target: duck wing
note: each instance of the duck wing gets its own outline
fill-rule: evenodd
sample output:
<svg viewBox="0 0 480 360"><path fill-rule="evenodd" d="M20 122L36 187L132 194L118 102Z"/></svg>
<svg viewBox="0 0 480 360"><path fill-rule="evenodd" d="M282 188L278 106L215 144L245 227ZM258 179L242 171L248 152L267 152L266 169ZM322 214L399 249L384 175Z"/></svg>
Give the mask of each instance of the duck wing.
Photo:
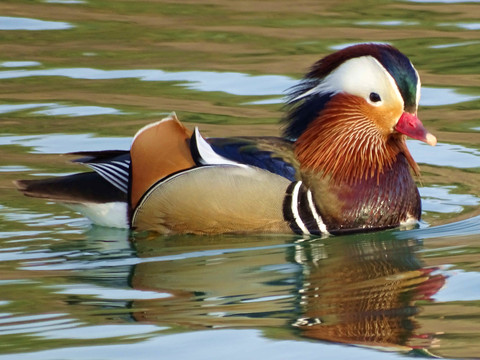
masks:
<svg viewBox="0 0 480 360"><path fill-rule="evenodd" d="M125 150L106 150L108 151L80 152L70 153L69 155L83 156L72 161L83 164L93 170L105 180L119 190L127 195L129 183L130 152Z"/></svg>
<svg viewBox="0 0 480 360"><path fill-rule="evenodd" d="M299 180L299 165L293 152L293 142L283 138L275 137L230 137L228 138L209 138L207 141L216 153L230 160L240 163L256 167L284 177L291 181Z"/></svg>
<svg viewBox="0 0 480 360"><path fill-rule="evenodd" d="M290 180L278 174L250 164L254 160L250 153L250 159L245 156L227 158L228 152L217 153L212 145L202 137L197 128L192 135L174 116L170 117L141 129L134 139L131 150L131 227L140 230L154 230L163 234L178 233L211 234L226 233L235 233L290 232L283 216L283 202ZM253 139L244 139L242 148L238 146L238 141L231 142L238 149L244 150L253 144ZM244 155L246 151L237 151L236 154ZM273 157L269 155L264 157L270 161Z"/></svg>

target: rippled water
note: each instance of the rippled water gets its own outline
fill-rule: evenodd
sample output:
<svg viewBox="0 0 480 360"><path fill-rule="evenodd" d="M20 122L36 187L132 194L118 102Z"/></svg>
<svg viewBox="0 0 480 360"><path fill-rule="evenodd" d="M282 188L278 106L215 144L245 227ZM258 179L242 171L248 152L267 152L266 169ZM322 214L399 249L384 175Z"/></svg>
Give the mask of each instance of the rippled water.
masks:
<svg viewBox="0 0 480 360"><path fill-rule="evenodd" d="M0 359L193 359L248 358L403 359L411 357L480 358L480 128L479 1L390 1L369 3L349 1L229 1L219 0L183 1L3 0L0 4L0 246ZM419 70L423 82L420 112L423 123L440 139L435 149L413 140L407 143L423 172L418 184L423 202L423 221L416 230L394 230L370 234L306 239L295 236L181 236L161 237L91 226L86 219L59 205L22 196L13 189L12 180L74 173L80 168L58 154L82 150L128 149L135 130L173 111L190 126L198 125L207 136L278 135L282 101L286 89L296 83L308 67L321 56L354 43L365 41L391 43L407 54Z"/></svg>

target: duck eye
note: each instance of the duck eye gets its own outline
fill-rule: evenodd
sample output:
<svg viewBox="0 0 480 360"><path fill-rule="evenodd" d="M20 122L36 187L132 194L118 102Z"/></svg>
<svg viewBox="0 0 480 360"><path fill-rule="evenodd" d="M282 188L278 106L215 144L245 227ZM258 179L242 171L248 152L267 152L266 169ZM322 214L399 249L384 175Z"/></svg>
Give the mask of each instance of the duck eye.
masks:
<svg viewBox="0 0 480 360"><path fill-rule="evenodd" d="M381 101L380 95L378 93L372 92L371 94L370 92L369 98L371 102L375 103Z"/></svg>

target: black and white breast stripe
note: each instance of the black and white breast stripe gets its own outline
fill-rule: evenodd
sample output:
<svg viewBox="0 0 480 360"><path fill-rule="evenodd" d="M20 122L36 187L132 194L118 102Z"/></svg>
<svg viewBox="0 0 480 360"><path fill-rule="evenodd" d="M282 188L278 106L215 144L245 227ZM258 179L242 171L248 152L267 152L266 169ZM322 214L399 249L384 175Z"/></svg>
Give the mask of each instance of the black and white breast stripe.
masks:
<svg viewBox="0 0 480 360"><path fill-rule="evenodd" d="M298 181L290 184L287 189L283 204L283 212L284 218L288 223L291 229L297 234L314 235L325 235L329 234L326 226L323 221L313 200L312 192L307 187L303 185L302 181Z"/></svg>
<svg viewBox="0 0 480 360"><path fill-rule="evenodd" d="M126 160L120 161L115 160L110 162L100 163L86 163L84 164L92 169L118 189L126 193L128 192L129 172L130 160Z"/></svg>

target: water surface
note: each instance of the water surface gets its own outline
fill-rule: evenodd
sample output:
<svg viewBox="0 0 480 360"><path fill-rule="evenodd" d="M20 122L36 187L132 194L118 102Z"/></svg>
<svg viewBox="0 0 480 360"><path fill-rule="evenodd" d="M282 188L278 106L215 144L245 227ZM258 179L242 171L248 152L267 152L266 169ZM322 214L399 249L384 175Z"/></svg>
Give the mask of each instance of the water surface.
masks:
<svg viewBox="0 0 480 360"><path fill-rule="evenodd" d="M0 128L0 359L159 359L190 358L200 359L245 358L407 359L415 357L480 358L480 247L480 127L479 112L480 82L478 58L480 4L476 1L388 1L368 4L351 1L272 2L208 0L139 2L56 0L3 0L0 5ZM394 44L410 57L421 75L423 87L419 115L427 128L436 135L440 143L434 148L413 140L407 142L423 173L418 183L423 202L423 221L417 228L321 239L292 236L159 236L91 226L85 218L54 203L23 197L13 189L12 180L69 174L82 169L60 153L85 150L128 149L135 130L174 111L190 127L198 125L205 136L254 135L279 135L283 99L287 91L319 57L350 44L367 41Z"/></svg>

